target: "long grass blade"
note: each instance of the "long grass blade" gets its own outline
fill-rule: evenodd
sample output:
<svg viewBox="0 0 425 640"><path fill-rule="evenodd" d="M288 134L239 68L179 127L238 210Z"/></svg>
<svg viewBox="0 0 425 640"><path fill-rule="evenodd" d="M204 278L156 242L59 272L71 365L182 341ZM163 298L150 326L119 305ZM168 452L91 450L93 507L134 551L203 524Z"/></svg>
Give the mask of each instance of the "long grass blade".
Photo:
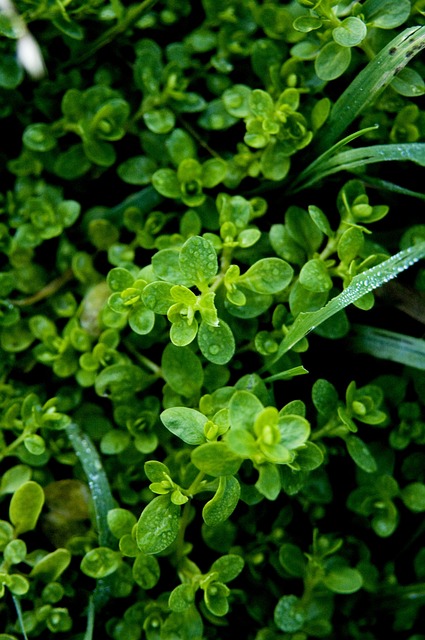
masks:
<svg viewBox="0 0 425 640"><path fill-rule="evenodd" d="M280 344L274 360L274 363L287 352L305 336L326 320L363 296L392 279L419 260L425 257L425 242L421 242L398 253L372 268L354 277L351 283L338 295L333 298L323 307L317 311L300 313L291 327L288 333Z"/></svg>
<svg viewBox="0 0 425 640"><path fill-rule="evenodd" d="M350 171L368 164L386 161L404 161L409 160L425 167L425 143L401 143L399 144L393 144L375 145L346 150L329 157L328 154L322 156L315 161L314 166L310 165L300 176L296 188L291 190L295 193L316 183L327 176L343 170Z"/></svg>
<svg viewBox="0 0 425 640"><path fill-rule="evenodd" d="M318 155L332 146L360 113L375 100L382 91L390 84L393 79L409 62L412 58L425 48L425 26L416 26L406 29L395 37L389 44L380 51L356 77L334 104L329 117L321 130L316 149Z"/></svg>
<svg viewBox="0 0 425 640"><path fill-rule="evenodd" d="M350 341L351 346L356 350L373 356L378 358L392 361L422 370L425 370L425 340L375 327L356 325L354 327L356 334Z"/></svg>

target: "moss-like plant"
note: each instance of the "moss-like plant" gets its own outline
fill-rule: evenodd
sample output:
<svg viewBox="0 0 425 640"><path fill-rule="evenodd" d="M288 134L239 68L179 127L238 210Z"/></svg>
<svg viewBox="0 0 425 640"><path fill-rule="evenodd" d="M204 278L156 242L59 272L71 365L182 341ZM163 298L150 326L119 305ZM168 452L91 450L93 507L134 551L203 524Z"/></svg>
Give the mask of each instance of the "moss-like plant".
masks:
<svg viewBox="0 0 425 640"><path fill-rule="evenodd" d="M179 0L40 2L0 2L0 117L3 125L0 252L0 639L135 640L274 640L406 638L424 640L425 556L421 543L425 508L425 357L423 344L425 228L422 218L425 156L424 63L419 54L425 47L424 4L420 1Z"/></svg>

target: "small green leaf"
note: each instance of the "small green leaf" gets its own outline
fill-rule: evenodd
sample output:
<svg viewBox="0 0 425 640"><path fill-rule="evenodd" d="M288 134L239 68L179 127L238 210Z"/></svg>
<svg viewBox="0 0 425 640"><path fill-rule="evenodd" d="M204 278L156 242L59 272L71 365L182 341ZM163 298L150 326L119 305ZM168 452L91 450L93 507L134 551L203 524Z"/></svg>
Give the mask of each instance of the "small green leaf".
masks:
<svg viewBox="0 0 425 640"><path fill-rule="evenodd" d="M210 571L213 572L218 572L218 580L223 583L229 582L235 579L241 572L244 566L244 559L239 555L233 554L230 554L219 557L212 565Z"/></svg>
<svg viewBox="0 0 425 640"><path fill-rule="evenodd" d="M12 497L9 509L9 517L11 522L15 528L16 536L34 529L36 525L44 503L44 494L43 490L39 484L31 480L21 485L16 491Z"/></svg>
<svg viewBox="0 0 425 640"><path fill-rule="evenodd" d="M143 589L152 589L158 583L160 576L160 567L156 558L151 555L147 555L142 552L139 552L134 562L132 569L132 575L136 583Z"/></svg>
<svg viewBox="0 0 425 640"><path fill-rule="evenodd" d="M67 549L59 548L43 557L40 561L36 563L30 573L30 577L36 577L47 583L56 581L59 577L68 567L71 561L71 552Z"/></svg>
<svg viewBox="0 0 425 640"><path fill-rule="evenodd" d="M103 578L115 572L121 564L121 557L119 553L107 547L96 547L98 548L91 549L83 558L80 565L81 571L85 574L95 579Z"/></svg>
<svg viewBox="0 0 425 640"><path fill-rule="evenodd" d="M171 610L175 612L180 613L186 610L193 604L195 599L194 586L189 583L183 583L174 588L171 593L168 600L168 605Z"/></svg>
<svg viewBox="0 0 425 640"><path fill-rule="evenodd" d="M289 285L293 276L293 269L287 262L279 258L264 258L259 260L255 263L239 278L239 282L249 289L258 293L265 294L272 294L279 293Z"/></svg>
<svg viewBox="0 0 425 640"><path fill-rule="evenodd" d="M356 592L362 587L363 581L362 575L355 569L348 567L339 567L327 574L323 579L323 583L327 588L336 593L348 594Z"/></svg>
<svg viewBox="0 0 425 640"><path fill-rule="evenodd" d="M120 508L115 508L108 511L107 518L109 528L114 537L119 539L124 535L130 533L137 520L133 513L132 513L126 509Z"/></svg>
<svg viewBox="0 0 425 640"><path fill-rule="evenodd" d="M333 41L326 44L321 50L315 61L315 69L316 73L321 80L329 81L334 80L339 77L345 72L349 65L351 60L351 52L350 48L346 46L342 46L336 42Z"/></svg>
<svg viewBox="0 0 425 640"><path fill-rule="evenodd" d="M189 325L185 318L183 318L173 322L170 331L170 337L171 341L174 345L178 347L182 347L186 346L192 342L195 338L198 332L198 323L196 319L191 320L193 321Z"/></svg>
<svg viewBox="0 0 425 640"><path fill-rule="evenodd" d="M201 363L199 359L189 347L176 347L172 344L168 344L163 351L161 363L161 369L163 377L173 390L186 397L190 397L199 392L203 384L204 375Z"/></svg>
<svg viewBox="0 0 425 640"><path fill-rule="evenodd" d="M305 576L307 564L307 560L305 555L298 546L290 543L284 543L279 550L279 561L283 568L292 576L302 578Z"/></svg>
<svg viewBox="0 0 425 640"><path fill-rule="evenodd" d="M230 591L222 582L213 582L206 587L204 594L204 598L207 609L214 615L220 617L226 615L229 609L228 596L230 595Z"/></svg>
<svg viewBox="0 0 425 640"><path fill-rule="evenodd" d="M420 74L413 69L408 68L404 68L393 79L390 86L398 93L403 96L410 97L414 97L422 95L425 93L425 82Z"/></svg>
<svg viewBox="0 0 425 640"><path fill-rule="evenodd" d="M148 157L141 155L129 158L120 164L117 169L117 173L122 180L128 184L139 185L145 185L150 184L152 176L157 167L155 161Z"/></svg>
<svg viewBox="0 0 425 640"><path fill-rule="evenodd" d="M305 616L300 599L293 595L288 595L280 598L274 611L274 621L277 627L281 630L288 633L293 633L303 628L305 620Z"/></svg>
<svg viewBox="0 0 425 640"><path fill-rule="evenodd" d="M212 326L205 322L201 322L198 333L198 342L200 350L207 360L218 365L223 365L228 363L233 357L235 350L235 340L229 325L220 319L218 326Z"/></svg>
<svg viewBox="0 0 425 640"><path fill-rule="evenodd" d="M196 449L192 451L191 458L193 463L197 468L205 473L214 477L227 476L232 476L238 471L243 459L231 451L225 443L221 442L212 442L200 445Z"/></svg>
<svg viewBox="0 0 425 640"><path fill-rule="evenodd" d="M366 23L380 29L393 29L403 24L409 17L411 9L411 4L410 0L398 0L396 3L392 0L367 0L362 6L362 11Z"/></svg>
<svg viewBox="0 0 425 640"><path fill-rule="evenodd" d="M348 264L359 255L364 244L364 238L362 230L357 227L349 227L341 236L338 242L337 250L339 259L347 264Z"/></svg>
<svg viewBox="0 0 425 640"><path fill-rule="evenodd" d="M236 84L224 91L222 98L226 111L231 115L237 118L243 118L249 115L249 98L252 90L247 86L240 84Z"/></svg>
<svg viewBox="0 0 425 640"><path fill-rule="evenodd" d="M425 484L418 482L413 482L402 489L401 493L401 497L406 507L415 513L420 513L425 511Z"/></svg>
<svg viewBox="0 0 425 640"><path fill-rule="evenodd" d="M341 25L332 30L332 35L335 42L344 47L351 47L359 45L363 41L367 34L367 26L360 18L349 16L341 22Z"/></svg>
<svg viewBox="0 0 425 640"><path fill-rule="evenodd" d="M374 473L377 469L377 464L367 445L358 437L350 434L345 440L346 442L348 452L350 456L359 467L368 473Z"/></svg>
<svg viewBox="0 0 425 640"><path fill-rule="evenodd" d="M221 476L219 479L219 485L213 498L206 503L203 508L202 514L204 522L209 526L215 526L227 520L233 512L237 505L240 495L240 486L238 481L232 476ZM219 579L226 582L221 576Z"/></svg>
<svg viewBox="0 0 425 640"><path fill-rule="evenodd" d="M309 291L321 293L331 290L333 283L328 271L328 269L322 259L314 258L305 263L300 272L299 276L299 280L302 286Z"/></svg>
<svg viewBox="0 0 425 640"><path fill-rule="evenodd" d="M143 119L148 129L154 133L159 134L165 134L172 130L175 124L175 114L169 109L164 108L160 109L148 111L143 114Z"/></svg>
<svg viewBox="0 0 425 640"><path fill-rule="evenodd" d="M212 243L208 240L199 236L195 236L188 239L181 248L179 259L180 268L185 277L194 284L198 285L202 288L215 276L218 270L218 264L216 251Z"/></svg>
<svg viewBox="0 0 425 640"><path fill-rule="evenodd" d="M165 197L174 199L181 197L181 187L176 172L168 168L163 168L157 170L152 176L152 184L159 193Z"/></svg>
<svg viewBox="0 0 425 640"><path fill-rule="evenodd" d="M253 393L243 390L234 392L229 404L229 418L232 429L251 430L256 416L259 413L264 409L263 405L257 397Z"/></svg>
<svg viewBox="0 0 425 640"><path fill-rule="evenodd" d="M163 411L160 416L162 422L168 430L188 444L198 445L206 442L204 431L205 424L208 420L203 414L196 410L188 407L172 407Z"/></svg>
<svg viewBox="0 0 425 640"><path fill-rule="evenodd" d="M275 500L278 496L281 490L281 484L280 475L276 464L269 462L264 462L256 468L258 468L259 476L255 486L258 491L269 500Z"/></svg>
<svg viewBox="0 0 425 640"><path fill-rule="evenodd" d="M156 497L145 507L137 523L136 536L136 541L140 550L146 554L154 554L162 552L173 543L178 534L180 526L180 512L181 508L173 503L169 494Z"/></svg>

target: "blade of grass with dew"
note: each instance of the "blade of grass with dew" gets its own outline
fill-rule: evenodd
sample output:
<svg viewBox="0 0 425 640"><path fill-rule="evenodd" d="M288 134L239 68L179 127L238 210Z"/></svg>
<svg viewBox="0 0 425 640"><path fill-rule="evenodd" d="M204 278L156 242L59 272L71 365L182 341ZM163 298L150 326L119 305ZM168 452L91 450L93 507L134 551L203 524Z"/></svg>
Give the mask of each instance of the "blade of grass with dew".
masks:
<svg viewBox="0 0 425 640"><path fill-rule="evenodd" d="M352 169L352 173L353 173L367 185L371 187L419 199L425 201L425 192L419 192L408 189L402 186L386 180L379 178L366 175L360 170L356 171L355 169Z"/></svg>
<svg viewBox="0 0 425 640"><path fill-rule="evenodd" d="M66 428L67 435L86 475L92 498L98 534L99 545L116 548L116 541L109 529L107 521L107 514L114 506L113 499L108 480L97 451L89 436L83 432L77 424L71 422ZM93 604L98 611L106 603L110 596L110 576L98 580L92 598Z"/></svg>
<svg viewBox="0 0 425 640"><path fill-rule="evenodd" d="M316 152L321 154L324 150L329 149L360 113L375 100L382 91L390 84L393 79L408 63L412 58L425 48L425 26L417 26L406 29L400 33L381 50L356 77L334 104L329 117L320 131Z"/></svg>
<svg viewBox="0 0 425 640"><path fill-rule="evenodd" d="M383 329L360 325L355 325L354 327L356 334L350 341L350 345L357 351L371 355L378 358L392 361L421 370L425 370L425 340Z"/></svg>
<svg viewBox="0 0 425 640"><path fill-rule="evenodd" d="M298 316L280 345L273 362L277 361L305 336L323 322L374 289L394 278L400 273L411 266L419 260L425 257L425 242L421 242L398 253L372 268L355 276L350 284L338 295L333 298L321 309L311 312L301 312Z"/></svg>
<svg viewBox="0 0 425 640"><path fill-rule="evenodd" d="M308 374L308 370L307 370L302 366L299 366L292 368L282 372L275 374L263 379L264 383L268 383L280 380L289 380L296 376Z"/></svg>
<svg viewBox="0 0 425 640"><path fill-rule="evenodd" d="M328 153L324 154L315 161L313 168L311 164L298 178L296 186L290 190L296 192L311 186L325 177L332 174L343 170L348 171L368 164L386 161L404 161L409 160L425 167L425 143L401 143L395 144L374 145L366 147L345 150L330 157Z"/></svg>

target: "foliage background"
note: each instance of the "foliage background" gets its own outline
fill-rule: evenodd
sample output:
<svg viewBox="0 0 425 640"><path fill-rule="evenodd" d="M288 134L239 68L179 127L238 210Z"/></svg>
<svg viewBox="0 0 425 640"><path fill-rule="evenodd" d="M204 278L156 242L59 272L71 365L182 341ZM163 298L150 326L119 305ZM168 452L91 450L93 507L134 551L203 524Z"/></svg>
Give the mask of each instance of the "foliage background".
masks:
<svg viewBox="0 0 425 640"><path fill-rule="evenodd" d="M0 458L1 640L38 637L90 640L101 635L118 640L230 639L236 631L249 639L381 638L384 628L394 637L422 640L425 563L422 514L425 510L423 299L423 177L425 124L423 97L424 2L420 1L310 2L179 0L38 2L24 1L0 4L1 217L0 222ZM32 68L38 46L46 69Z"/></svg>

